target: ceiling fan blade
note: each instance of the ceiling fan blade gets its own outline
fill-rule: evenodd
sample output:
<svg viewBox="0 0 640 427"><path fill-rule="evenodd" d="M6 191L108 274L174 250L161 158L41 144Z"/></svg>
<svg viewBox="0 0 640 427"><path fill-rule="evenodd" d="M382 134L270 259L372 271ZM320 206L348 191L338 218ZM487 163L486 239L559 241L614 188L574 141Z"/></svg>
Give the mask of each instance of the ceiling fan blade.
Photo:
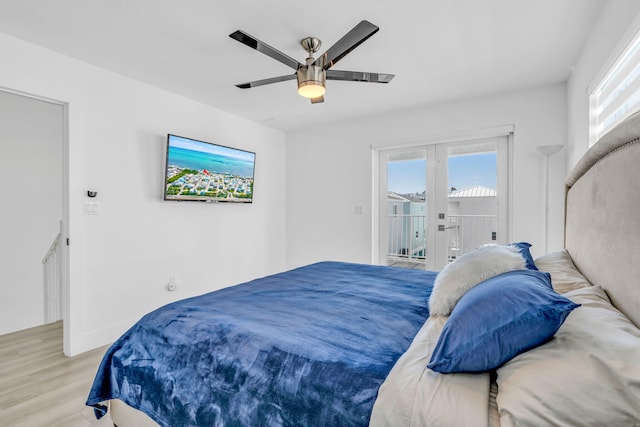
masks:
<svg viewBox="0 0 640 427"><path fill-rule="evenodd" d="M242 84L238 84L235 86L242 89L246 89L259 86L290 80L296 79L296 74L294 74L269 78Z"/></svg>
<svg viewBox="0 0 640 427"><path fill-rule="evenodd" d="M354 81L363 82L388 83L396 76L392 74L379 73L363 72L352 71L331 70L326 70L326 80L333 80Z"/></svg>
<svg viewBox="0 0 640 427"><path fill-rule="evenodd" d="M303 66L298 61L250 35L240 30L238 30L228 36L276 60L286 65L295 70Z"/></svg>
<svg viewBox="0 0 640 427"><path fill-rule="evenodd" d="M339 40L314 62L314 66L322 65L325 70L329 68L365 41L379 30L379 27L365 20L363 20Z"/></svg>
<svg viewBox="0 0 640 427"><path fill-rule="evenodd" d="M310 100L312 104L321 103L325 102L324 101L324 96L322 96L315 98L311 98Z"/></svg>

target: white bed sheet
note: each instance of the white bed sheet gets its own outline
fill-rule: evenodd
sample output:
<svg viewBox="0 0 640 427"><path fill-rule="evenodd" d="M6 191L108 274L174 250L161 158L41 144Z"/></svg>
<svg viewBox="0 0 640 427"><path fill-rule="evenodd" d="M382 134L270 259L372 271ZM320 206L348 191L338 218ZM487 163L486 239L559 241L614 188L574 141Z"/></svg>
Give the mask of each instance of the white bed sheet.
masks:
<svg viewBox="0 0 640 427"><path fill-rule="evenodd" d="M410 347L397 362L380 389L372 413L370 427L377 427L462 426L469 427L488 427L490 374L439 374L426 367L447 317L441 316L432 316L425 323L414 339Z"/></svg>
<svg viewBox="0 0 640 427"><path fill-rule="evenodd" d="M564 295L582 305L569 316L554 338L546 344L519 355L497 370L498 395L497 400L502 427L521 426L591 426L624 427L640 425L640 330L611 304L604 290L599 287L593 286L571 291Z"/></svg>

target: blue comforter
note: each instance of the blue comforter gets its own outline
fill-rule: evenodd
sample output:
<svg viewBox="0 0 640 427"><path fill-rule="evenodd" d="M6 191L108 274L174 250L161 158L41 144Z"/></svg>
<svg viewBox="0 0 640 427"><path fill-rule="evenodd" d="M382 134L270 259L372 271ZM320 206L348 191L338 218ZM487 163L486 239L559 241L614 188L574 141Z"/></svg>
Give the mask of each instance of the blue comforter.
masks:
<svg viewBox="0 0 640 427"><path fill-rule="evenodd" d="M114 343L104 356L87 400L100 419L107 411L101 402L116 398L145 413L163 426L367 426L378 389L401 354L405 351L428 316L428 299L436 273L387 267L333 262L322 262L173 303L149 313Z"/></svg>

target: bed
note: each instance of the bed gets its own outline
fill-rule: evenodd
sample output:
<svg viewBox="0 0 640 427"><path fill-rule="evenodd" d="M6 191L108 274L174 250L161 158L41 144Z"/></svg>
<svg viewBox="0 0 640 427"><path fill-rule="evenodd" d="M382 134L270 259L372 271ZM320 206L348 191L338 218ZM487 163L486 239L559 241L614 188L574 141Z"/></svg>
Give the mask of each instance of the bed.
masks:
<svg viewBox="0 0 640 427"><path fill-rule="evenodd" d="M87 402L101 418L108 410L116 426L440 426L640 426L640 162L640 114L633 115L606 135L586 153L566 179L565 249L532 260L526 242L480 248L448 265L440 273L336 262L318 263L174 303L148 314L111 346L100 365Z"/></svg>

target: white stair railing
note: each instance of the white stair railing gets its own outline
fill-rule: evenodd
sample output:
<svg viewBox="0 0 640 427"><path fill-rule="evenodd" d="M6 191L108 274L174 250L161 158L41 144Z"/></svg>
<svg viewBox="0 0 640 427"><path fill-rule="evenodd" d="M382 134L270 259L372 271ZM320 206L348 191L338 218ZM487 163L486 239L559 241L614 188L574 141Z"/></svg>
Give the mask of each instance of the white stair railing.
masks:
<svg viewBox="0 0 640 427"><path fill-rule="evenodd" d="M62 319L61 296L61 250L60 243L61 233L57 234L42 261L43 269L44 289L44 317L45 323L49 323Z"/></svg>

